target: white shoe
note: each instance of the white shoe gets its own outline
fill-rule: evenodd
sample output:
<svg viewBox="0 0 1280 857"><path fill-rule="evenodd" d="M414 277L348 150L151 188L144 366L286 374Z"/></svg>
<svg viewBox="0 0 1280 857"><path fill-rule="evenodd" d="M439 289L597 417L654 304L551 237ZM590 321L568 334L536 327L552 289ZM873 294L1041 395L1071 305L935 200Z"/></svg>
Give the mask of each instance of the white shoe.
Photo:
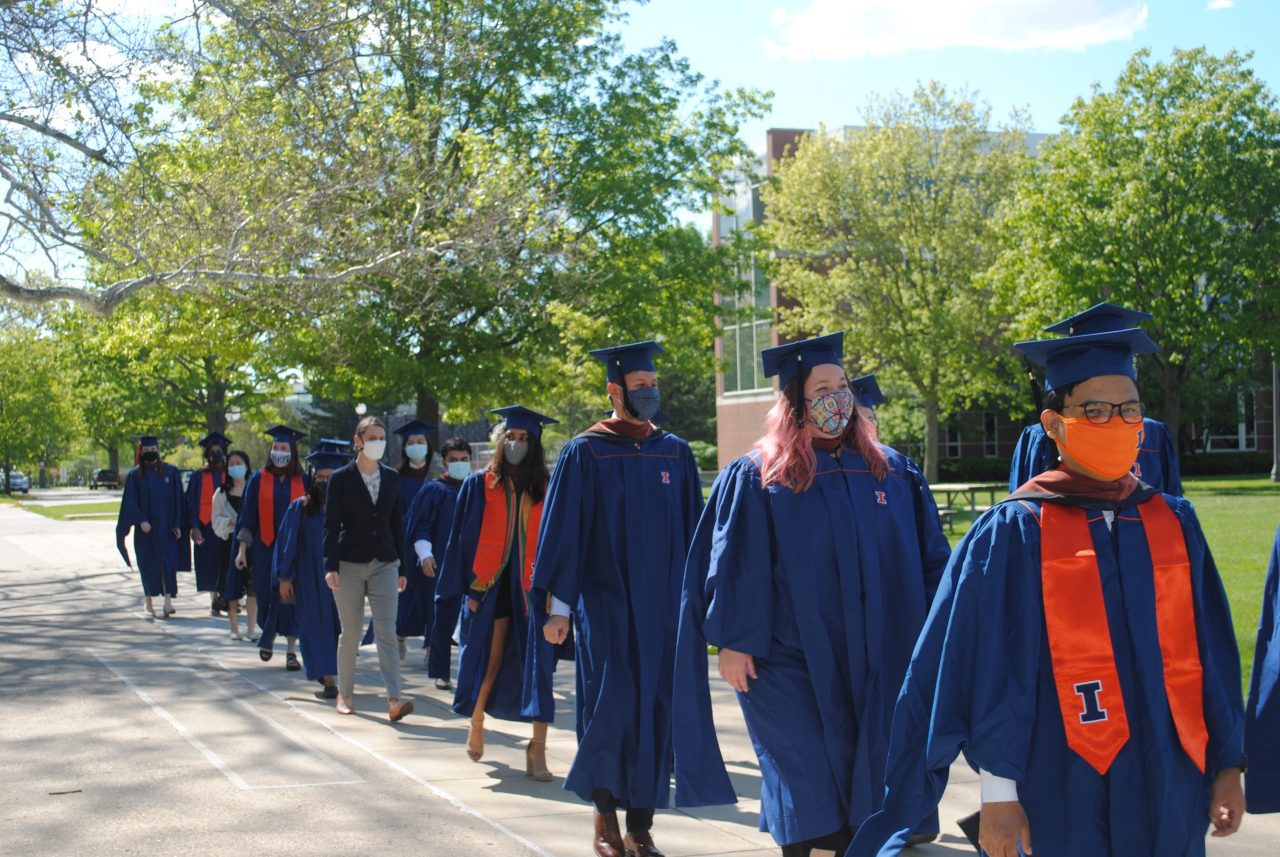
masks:
<svg viewBox="0 0 1280 857"><path fill-rule="evenodd" d="M231 641L242 641L246 638L237 630L233 630L229 632L229 637Z"/></svg>
<svg viewBox="0 0 1280 857"><path fill-rule="evenodd" d="M255 631L250 631L241 638L250 642L256 642L260 639L260 635Z"/></svg>

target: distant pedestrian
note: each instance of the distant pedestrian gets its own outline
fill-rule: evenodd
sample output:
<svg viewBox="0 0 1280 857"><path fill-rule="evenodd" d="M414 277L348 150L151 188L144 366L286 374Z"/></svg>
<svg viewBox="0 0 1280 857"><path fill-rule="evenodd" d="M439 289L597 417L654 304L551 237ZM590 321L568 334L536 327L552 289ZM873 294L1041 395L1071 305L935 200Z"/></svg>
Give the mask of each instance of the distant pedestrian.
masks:
<svg viewBox="0 0 1280 857"><path fill-rule="evenodd" d="M218 563L221 570L219 590L227 611L231 639L256 642L259 637L256 625L257 602L251 569L239 570L235 564L235 532L236 522L243 504L247 476L252 470L250 459L244 451L234 450L227 454L227 478L215 494L212 503L211 527L219 545ZM239 631L238 618L241 598L245 601L246 627L243 634Z"/></svg>
<svg viewBox="0 0 1280 857"><path fill-rule="evenodd" d="M155 616L153 597L163 596L163 614L166 618L177 612L171 600L177 593L176 571L189 569L189 556L185 557L183 533L186 517L181 474L177 467L162 461L156 435L141 435L137 437L136 467L127 474L116 528L117 546L126 563L131 563L124 539L132 528L134 551L144 591L145 611L150 618Z"/></svg>

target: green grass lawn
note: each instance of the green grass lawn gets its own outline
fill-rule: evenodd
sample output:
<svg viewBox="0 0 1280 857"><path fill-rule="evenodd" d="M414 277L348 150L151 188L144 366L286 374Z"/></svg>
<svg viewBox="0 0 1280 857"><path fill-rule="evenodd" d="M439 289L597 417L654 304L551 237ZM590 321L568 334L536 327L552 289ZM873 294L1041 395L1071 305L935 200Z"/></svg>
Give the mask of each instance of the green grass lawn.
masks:
<svg viewBox="0 0 1280 857"><path fill-rule="evenodd" d="M21 508L55 520L65 520L70 516L91 516L103 519L116 519L121 501L117 500L102 502L64 504L58 505L45 505L29 502L21 503Z"/></svg>

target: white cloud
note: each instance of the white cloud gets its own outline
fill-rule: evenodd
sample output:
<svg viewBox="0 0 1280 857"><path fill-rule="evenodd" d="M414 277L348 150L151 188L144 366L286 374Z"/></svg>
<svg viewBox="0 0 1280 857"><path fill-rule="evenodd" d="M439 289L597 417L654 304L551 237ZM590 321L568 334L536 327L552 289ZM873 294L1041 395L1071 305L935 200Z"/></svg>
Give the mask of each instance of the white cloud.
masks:
<svg viewBox="0 0 1280 857"><path fill-rule="evenodd" d="M1218 11L1232 8L1235 4L1235 0L1209 0L1207 7L1209 11Z"/></svg>
<svg viewBox="0 0 1280 857"><path fill-rule="evenodd" d="M952 0L812 0L796 11L778 8L770 18L776 36L765 40L766 53L776 60L847 59L953 47L972 47L1010 51L1027 50L1082 50L1095 45L1130 39L1147 26L1148 4L1140 0Z"/></svg>

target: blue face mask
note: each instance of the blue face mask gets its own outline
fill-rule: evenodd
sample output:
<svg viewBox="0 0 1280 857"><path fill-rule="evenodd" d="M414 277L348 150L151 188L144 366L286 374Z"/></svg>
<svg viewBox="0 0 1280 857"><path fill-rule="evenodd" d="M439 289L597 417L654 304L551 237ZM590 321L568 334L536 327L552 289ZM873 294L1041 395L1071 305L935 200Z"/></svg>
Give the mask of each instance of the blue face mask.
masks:
<svg viewBox="0 0 1280 857"><path fill-rule="evenodd" d="M456 481L462 481L471 473L471 465L469 461L452 461L447 464L447 472L449 477Z"/></svg>
<svg viewBox="0 0 1280 857"><path fill-rule="evenodd" d="M227 471L228 475L233 479L238 480L243 480L247 474L247 467L242 464L236 464L228 466Z"/></svg>
<svg viewBox="0 0 1280 857"><path fill-rule="evenodd" d="M625 391L627 409L634 418L646 422L651 421L656 415L660 406L660 392L657 386L651 387L640 387Z"/></svg>
<svg viewBox="0 0 1280 857"><path fill-rule="evenodd" d="M426 460L428 454L429 448L427 444L409 444L404 447L405 455L412 461L419 464Z"/></svg>

